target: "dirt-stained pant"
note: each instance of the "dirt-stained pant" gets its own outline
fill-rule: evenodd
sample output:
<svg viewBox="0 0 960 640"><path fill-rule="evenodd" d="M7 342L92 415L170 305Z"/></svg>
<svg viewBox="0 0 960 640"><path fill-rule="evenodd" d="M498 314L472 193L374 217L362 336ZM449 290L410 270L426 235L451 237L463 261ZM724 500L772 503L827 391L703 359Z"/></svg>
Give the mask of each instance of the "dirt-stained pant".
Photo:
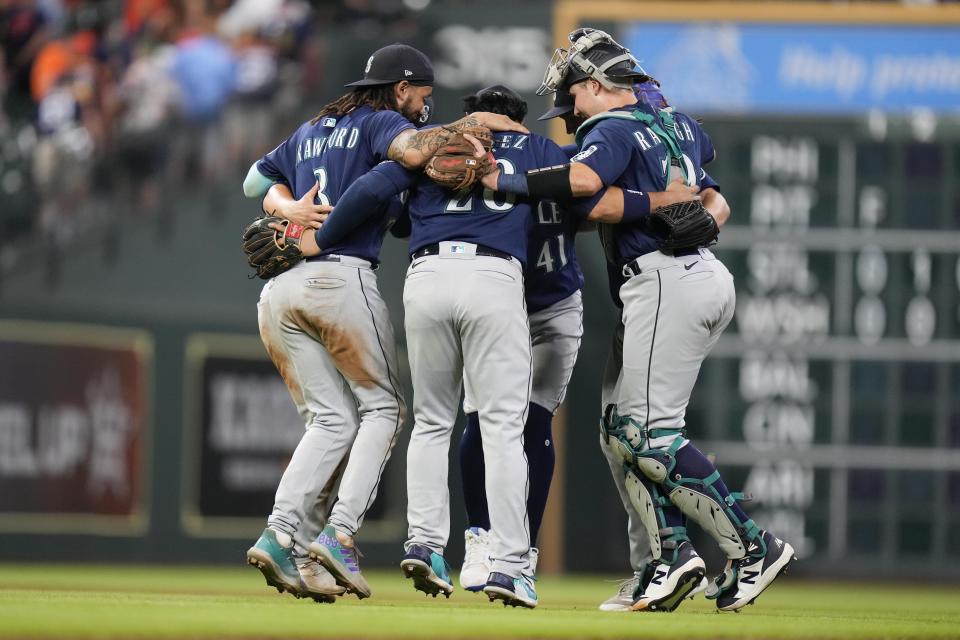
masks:
<svg viewBox="0 0 960 640"><path fill-rule="evenodd" d="M491 527L498 533L491 549L492 571L515 577L528 570L530 536L526 510L528 474L522 438L530 397L531 349L524 295L522 270L519 261L472 255L471 246L457 243L441 243L441 255L416 259L408 269L404 293L407 343L414 391L414 422L407 459L409 545L423 544L442 554L448 540L450 527L448 476L449 446L461 395L461 379L478 412L486 468L485 481Z"/></svg>
<svg viewBox="0 0 960 640"><path fill-rule="evenodd" d="M343 256L338 260L305 262L266 283L257 308L261 337L270 356L285 381L307 428L280 481L268 525L293 536L299 547L308 545L316 527L315 504L345 456L350 453L329 522L345 534L354 535L376 496L380 478L405 418L405 408L398 379L398 364L394 335L385 303L380 296L374 272L366 260Z"/></svg>

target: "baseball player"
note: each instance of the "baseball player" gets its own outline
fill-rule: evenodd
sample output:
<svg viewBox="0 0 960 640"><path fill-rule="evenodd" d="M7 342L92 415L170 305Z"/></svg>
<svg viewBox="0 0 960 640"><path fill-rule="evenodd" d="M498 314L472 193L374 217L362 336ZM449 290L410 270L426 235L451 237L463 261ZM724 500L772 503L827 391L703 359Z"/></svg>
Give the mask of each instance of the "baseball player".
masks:
<svg viewBox="0 0 960 640"><path fill-rule="evenodd" d="M646 191L667 185L676 174L688 184L701 185L703 206L725 219L727 204L701 165L713 157L712 144L692 118L637 102L632 86L649 78L630 53L604 32L588 29L572 32L570 49L557 51L547 69L540 94L565 89L575 98L575 113L588 119L576 132L580 152L565 166L523 175L490 174L483 182L505 192L563 200L573 195L592 195L613 184L623 187L624 214L622 223L600 228L607 259L620 267L624 281L618 292L623 304L623 362L614 404L607 408L604 429L608 443L625 465L625 484L647 532L653 561L646 566L633 610L673 610L702 579L706 568L686 536L685 517L691 517L718 542L728 558L727 566L708 591L720 610L738 610L755 599L793 560L793 548L753 522L738 504L738 496L727 489L714 465L686 438L684 415L702 361L732 317L735 300L732 276L707 248L697 247L667 252L658 249L663 240L645 220L651 208Z"/></svg>
<svg viewBox="0 0 960 640"><path fill-rule="evenodd" d="M407 460L409 537L401 567L417 589L435 595L454 591L443 552L449 535L449 498L446 461L462 387L478 408L487 469L490 520L498 535L491 548L492 564L483 588L490 598L533 609L537 604L535 585L529 570L530 531L526 515L527 467L523 449L523 430L529 405L531 349L523 287L523 266L527 258L526 239L535 214L529 200L495 196L479 187L458 192L447 189L422 176L386 162L352 187L337 206L331 220L349 205L353 196L374 193L380 200L358 202L356 209L379 205L398 192L409 189L407 205L411 223L411 259L404 290L405 322L414 396L414 424ZM566 158L556 145L519 127L522 133L497 133L491 148L498 164L509 172L561 162Z"/></svg>
<svg viewBox="0 0 960 640"><path fill-rule="evenodd" d="M563 400L577 357L583 330L582 319L583 309L581 293L583 277L575 252L575 235L583 219L569 211L561 211L555 202L543 200L536 204L533 223L527 245L527 264L524 272L525 296L533 354L531 399L523 435L524 448L529 470L529 487L527 506L531 537L530 574L535 574L538 551L536 543L548 496L555 460L551 425L553 416ZM465 530L465 555L459 578L461 586L468 591L482 591L490 571L490 527L485 486L484 459L478 412L473 409L471 398L466 398L464 404L467 421L460 445L461 476L469 527ZM465 99L465 112L479 110L502 113L522 123L528 108L520 96L506 87L493 86ZM555 116L555 108L539 119L543 120ZM572 112L572 101L567 112Z"/></svg>
<svg viewBox="0 0 960 640"><path fill-rule="evenodd" d="M376 495L380 477L405 417L405 406L399 388L395 342L386 307L378 291L375 273L384 232L389 224L381 209L370 212L346 234L341 219L303 237L321 249L318 254L265 283L258 306L260 333L266 349L283 377L307 427L282 477L267 528L247 554L248 560L262 571L268 583L282 590L326 600L345 589L363 598L372 593L360 570L353 538ZM350 184L388 157L411 167L420 167L463 126L500 126L509 119L491 114L473 114L446 127L417 132L413 125L421 116L432 91L433 73L429 58L411 46L396 44L378 50L368 59L363 79L348 85L352 90L327 106L252 167L244 183L244 194L257 198L266 192L265 211L300 210L301 222L315 227L320 214L302 204L333 205ZM309 519L320 494L349 450L350 456L342 478L337 501L323 530L314 538ZM307 552L329 570L340 589L331 588L326 580L314 580L319 571L304 560Z"/></svg>
<svg viewBox="0 0 960 640"><path fill-rule="evenodd" d="M445 458L456 414L462 375L468 404L477 407L484 455L490 526L496 534L490 542L490 564L478 587L492 597L516 606L535 607L537 602L528 556L530 544L525 515L527 474L521 439L529 401L530 345L519 265L528 260L526 232L544 214L537 201L497 197L479 189L455 192L444 189L425 178L385 163L356 182L341 198L331 218L382 206L396 193L409 189L408 206L412 223L412 262L405 289L406 327L414 389L415 425L408 457L408 485L410 537L402 567L417 589L433 594L453 592L448 565L442 555L450 528ZM497 134L492 145L499 167L509 172L568 160L562 150L548 139L528 134ZM497 86L481 91L478 97L484 106L498 106L506 115L523 116L515 107L523 102L508 88ZM553 386L555 397L539 400L551 411L559 404L570 369ZM693 198L692 190L653 195L667 202ZM573 274L574 285L559 297L568 304L554 310L565 312L581 283ZM562 330L575 334L580 333L578 312L575 322L568 314ZM619 212L606 213L598 203L591 214L613 221L619 219ZM577 346L568 342L565 357L572 362ZM553 258L555 270L570 258L566 254ZM542 246L536 246L539 261L548 264Z"/></svg>

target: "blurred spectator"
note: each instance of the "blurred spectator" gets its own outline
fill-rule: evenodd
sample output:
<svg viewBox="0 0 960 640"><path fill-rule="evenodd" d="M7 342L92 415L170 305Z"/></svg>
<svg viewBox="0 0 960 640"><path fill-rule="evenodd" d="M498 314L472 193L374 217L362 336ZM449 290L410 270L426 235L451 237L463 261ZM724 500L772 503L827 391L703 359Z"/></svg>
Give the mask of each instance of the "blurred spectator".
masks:
<svg viewBox="0 0 960 640"><path fill-rule="evenodd" d="M278 79L278 57L274 48L254 32L246 32L235 38L234 47L237 63L235 93L232 103L225 113L225 131L232 165L241 169L248 159L267 152L272 139L273 105Z"/></svg>
<svg viewBox="0 0 960 640"><path fill-rule="evenodd" d="M169 73L174 54L173 47L167 44L159 45L146 41L137 46L130 64L120 80L116 92L113 115L116 129L115 147L119 171L115 174L122 180L117 194L123 202L138 210L154 210L159 205L163 173L170 146L170 139L167 128L176 110L179 98L178 88Z"/></svg>
<svg viewBox="0 0 960 640"><path fill-rule="evenodd" d="M187 175L197 175L203 179L216 181L222 178L230 159L225 157L223 127L219 116L232 94L236 83L236 60L230 48L222 41L211 35L187 29L177 42L171 69L172 76L180 91L180 110L183 122L176 161ZM188 166L191 161L196 166Z"/></svg>
<svg viewBox="0 0 960 640"><path fill-rule="evenodd" d="M3 59L0 63L0 194L0 271L15 262L18 234L32 229L37 236L60 244L105 218L138 210L161 210L163 195L182 191L165 187L199 181L212 185L230 186L233 171L245 169L251 159L264 154L280 129L302 119L305 108L303 94L321 83L325 71L313 32L311 5L301 0L0 0L0 33Z"/></svg>
<svg viewBox="0 0 960 640"><path fill-rule="evenodd" d="M7 112L18 115L29 109L30 77L34 59L49 37L46 16L37 8L35 0L0 0L0 39L3 51L7 89Z"/></svg>

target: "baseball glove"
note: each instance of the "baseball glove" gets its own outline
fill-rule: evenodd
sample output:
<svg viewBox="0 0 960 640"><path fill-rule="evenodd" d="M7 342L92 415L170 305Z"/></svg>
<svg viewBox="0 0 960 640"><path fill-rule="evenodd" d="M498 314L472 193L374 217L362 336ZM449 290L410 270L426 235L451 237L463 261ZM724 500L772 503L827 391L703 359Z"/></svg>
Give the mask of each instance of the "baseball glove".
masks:
<svg viewBox="0 0 960 640"><path fill-rule="evenodd" d="M443 187L459 191L470 188L485 175L496 169L496 162L490 151L493 141L491 131L482 125L463 129L455 133L436 153L427 163L425 170L428 176ZM485 157L477 158L475 146L462 134L469 134L478 139L487 153Z"/></svg>
<svg viewBox="0 0 960 640"><path fill-rule="evenodd" d="M242 236L242 247L247 257L248 264L256 270L256 276L264 279L268 279L287 271L301 261L304 257L299 246L300 239L304 231L303 226L275 216L264 216L256 219L244 229ZM283 231L277 231L269 226L272 222L283 226Z"/></svg>
<svg viewBox="0 0 960 640"><path fill-rule="evenodd" d="M716 242L719 234L719 228L716 221L699 200L669 204L649 213L649 223L652 230L661 239L659 245L661 249L674 250L708 246Z"/></svg>

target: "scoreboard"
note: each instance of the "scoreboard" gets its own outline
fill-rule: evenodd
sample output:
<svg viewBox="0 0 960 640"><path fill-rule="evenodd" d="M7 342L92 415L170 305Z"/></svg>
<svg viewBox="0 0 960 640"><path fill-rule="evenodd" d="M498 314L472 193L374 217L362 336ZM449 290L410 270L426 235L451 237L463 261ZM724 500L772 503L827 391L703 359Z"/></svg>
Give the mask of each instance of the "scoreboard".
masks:
<svg viewBox="0 0 960 640"><path fill-rule="evenodd" d="M840 570L894 572L909 565L948 574L960 556L960 131L953 122L922 114L897 120L876 114L839 119L807 118L710 118L704 123L718 150L718 159L706 169L718 180L734 211L715 250L736 277L738 301L735 319L704 365L687 421L703 451L714 453L732 488L739 486L755 497L747 511L793 544L801 557L828 559Z"/></svg>

